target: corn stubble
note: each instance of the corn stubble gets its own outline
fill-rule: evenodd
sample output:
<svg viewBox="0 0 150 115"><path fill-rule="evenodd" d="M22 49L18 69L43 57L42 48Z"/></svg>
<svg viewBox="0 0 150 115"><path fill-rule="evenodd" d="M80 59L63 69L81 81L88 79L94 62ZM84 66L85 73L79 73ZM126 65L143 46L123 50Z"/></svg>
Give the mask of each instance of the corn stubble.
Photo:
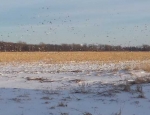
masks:
<svg viewBox="0 0 150 115"><path fill-rule="evenodd" d="M111 62L128 61L139 61L150 60L150 52L1 52L0 55L0 62L36 62L41 61L49 63L61 63L73 61L76 62L83 62L88 61L95 62L93 61Z"/></svg>

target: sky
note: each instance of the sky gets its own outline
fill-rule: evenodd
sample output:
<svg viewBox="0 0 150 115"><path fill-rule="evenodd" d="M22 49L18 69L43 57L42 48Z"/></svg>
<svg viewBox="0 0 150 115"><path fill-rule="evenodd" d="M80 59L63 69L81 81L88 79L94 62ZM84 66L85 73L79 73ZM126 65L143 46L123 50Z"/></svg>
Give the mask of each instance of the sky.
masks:
<svg viewBox="0 0 150 115"><path fill-rule="evenodd" d="M49 44L59 44L66 43L70 44L74 43L85 44L83 43L90 44L101 44L120 45L124 46L135 45L141 45L146 44L150 45L150 12L149 14L150 8L150 0L10 0L0 0L1 4L0 5L0 41L4 41L15 42L23 41L28 43L37 44L41 42Z"/></svg>

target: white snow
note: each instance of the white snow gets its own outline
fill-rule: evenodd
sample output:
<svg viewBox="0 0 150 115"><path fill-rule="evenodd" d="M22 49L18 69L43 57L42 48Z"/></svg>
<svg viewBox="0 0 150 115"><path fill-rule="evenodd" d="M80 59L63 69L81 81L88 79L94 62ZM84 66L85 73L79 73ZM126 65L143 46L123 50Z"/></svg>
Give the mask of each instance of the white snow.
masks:
<svg viewBox="0 0 150 115"><path fill-rule="evenodd" d="M132 82L137 78L146 77L150 77L150 73L146 72L142 70L127 70L123 68L127 65L134 67L137 64L143 63L145 62L127 61L129 62L110 63L88 62L83 62L77 63L73 62L62 64L47 64L42 62L36 63L16 63L0 64L0 115L148 115L150 112L150 84L140 84L143 90L144 98L140 98L141 92L137 92L137 84L131 86L131 91L124 91L123 84L126 84L126 81ZM121 112L121 114L118 113Z"/></svg>

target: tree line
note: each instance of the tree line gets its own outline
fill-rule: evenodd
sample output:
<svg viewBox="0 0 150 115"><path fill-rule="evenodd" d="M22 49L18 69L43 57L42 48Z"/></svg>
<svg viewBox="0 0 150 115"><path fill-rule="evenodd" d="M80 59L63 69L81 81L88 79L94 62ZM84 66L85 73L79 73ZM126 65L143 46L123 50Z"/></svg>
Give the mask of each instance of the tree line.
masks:
<svg viewBox="0 0 150 115"><path fill-rule="evenodd" d="M21 42L21 41L17 43L7 42L0 41L0 51L3 52L34 52L39 51L43 52L54 51L150 51L150 47L149 45L135 46L123 46L125 47L118 45L119 46L109 45L97 44L99 45L91 44L59 44L61 45L55 44L47 44L43 43L37 44L28 44L25 42Z"/></svg>

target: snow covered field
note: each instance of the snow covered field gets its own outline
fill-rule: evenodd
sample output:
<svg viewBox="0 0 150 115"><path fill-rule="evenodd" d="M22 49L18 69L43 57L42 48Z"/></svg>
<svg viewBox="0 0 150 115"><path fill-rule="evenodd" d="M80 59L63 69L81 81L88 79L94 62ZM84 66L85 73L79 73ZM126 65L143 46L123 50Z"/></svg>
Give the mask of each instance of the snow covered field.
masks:
<svg viewBox="0 0 150 115"><path fill-rule="evenodd" d="M145 62L132 61L128 62L120 62L116 64L112 63L106 63L93 62L82 62L78 63L72 62L64 64L47 64L42 62L34 63L16 63L0 64L0 115L149 115L150 111L150 84L143 82L134 82L138 78L143 80L148 80L150 76L150 73L142 70L132 70L132 66L133 67L141 63L147 63ZM126 69L127 65L131 67L130 69Z"/></svg>

